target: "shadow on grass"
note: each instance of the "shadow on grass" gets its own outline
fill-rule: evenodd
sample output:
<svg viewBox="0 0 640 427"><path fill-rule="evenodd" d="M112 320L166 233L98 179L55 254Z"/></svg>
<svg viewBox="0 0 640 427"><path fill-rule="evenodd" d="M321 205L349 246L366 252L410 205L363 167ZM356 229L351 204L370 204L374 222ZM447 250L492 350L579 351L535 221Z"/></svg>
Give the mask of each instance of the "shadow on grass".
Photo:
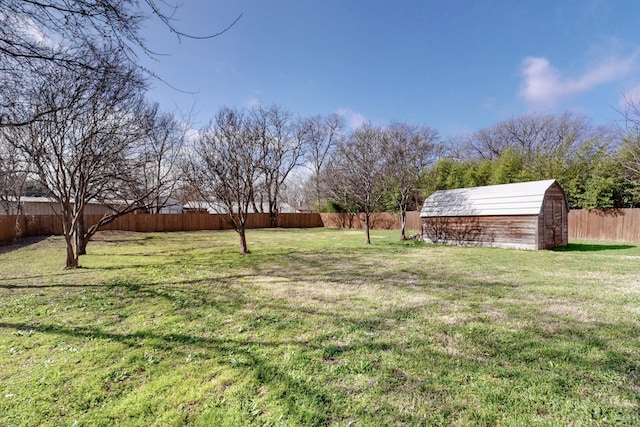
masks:
<svg viewBox="0 0 640 427"><path fill-rule="evenodd" d="M53 284L44 284L40 285L36 284L19 285L7 284L9 285L0 284L0 289L36 289L57 288L61 289L68 288L77 288L81 289L86 288L92 288L109 287L109 284L72 284L57 283ZM52 275L48 275L46 276L39 276L27 277L29 278L44 277L48 277ZM0 279L1 280L14 280L12 279Z"/></svg>
<svg viewBox="0 0 640 427"><path fill-rule="evenodd" d="M0 254L11 252L37 243L41 241L45 240L51 236L42 235L44 236L33 236L23 237L13 241L7 242L0 242Z"/></svg>
<svg viewBox="0 0 640 427"><path fill-rule="evenodd" d="M552 249L552 251L565 252L593 252L609 250L622 250L631 249L636 247L635 245L623 244L603 244L595 243L591 244L575 243L571 243L565 247L560 247Z"/></svg>
<svg viewBox="0 0 640 427"><path fill-rule="evenodd" d="M309 307L262 297L252 291L252 275L267 276L274 274L273 266L258 257L251 272L167 282L139 283L124 278L102 285L112 290L107 297L126 301L163 299L173 302L174 315L186 315L195 320L215 309L226 317L236 313L233 326L222 323L221 328L244 326L246 331L234 337L216 336L211 333L168 332L141 329L123 332L93 326L30 322L0 322L0 328L69 336L85 340L113 341L133 349L152 348L167 353L167 360L184 360L194 352L198 358L213 359L260 384L283 409L288 423L302 425L323 425L336 415L340 418L340 400L353 391L348 388L326 386L313 379L316 373L323 379L349 381L369 381L373 393L397 394L402 397L411 393L426 401L448 383L434 383L430 375L411 372L409 359L419 354L434 374L463 371L468 375L512 382L514 390L532 384L549 384L552 399L564 397L579 399L573 390L594 388L593 384L602 385L604 393L611 392L600 371L620 382L618 395L628 399L640 386L636 354L620 344L640 335L640 330L634 322L586 322L559 314L540 312L540 305L520 307L519 301L501 303L497 307L505 313L505 324L485 312L488 299L510 296L505 292L518 284L484 278L474 279L443 270L392 276L385 272L362 274L367 265L357 267L320 252L297 254L286 251L273 257L287 259L289 268L275 273L294 282L314 279L327 283L385 284L385 288L403 287L431 297L408 306L372 309L364 314L350 310L339 300ZM572 244L567 250L582 251L628 249L633 245ZM386 415L392 408L379 409L357 408L369 421ZM601 408L612 418L629 415L610 404L602 403ZM319 328L311 330L306 325L301 338L299 321L312 317ZM405 424L426 424L418 415L406 415ZM425 324L424 335L411 333L411 328ZM442 323L437 313L456 322ZM285 352L293 358L291 363L281 359ZM465 308L469 300L478 307ZM68 285L80 288L93 285ZM199 311L189 311L200 307L207 307ZM393 360L392 365L381 361Z"/></svg>
<svg viewBox="0 0 640 427"><path fill-rule="evenodd" d="M26 331L69 336L90 340L103 340L114 341L135 348L152 348L170 353L173 358L178 353L183 359L193 352L193 346L205 351L195 357L217 360L235 370L247 375L259 384L264 384L276 394L280 390L286 390L293 398L280 399L279 403L285 406L288 419L297 425L327 425L327 408L331 403L332 397L322 384L307 381L306 378L288 370L275 359L264 355L282 346L295 346L313 351L318 347L309 346L306 341L291 340L275 341L262 341L247 339L217 338L176 333L160 334L145 330L122 334L105 331L94 327L69 327L64 325L48 324L12 323L0 322L0 328L12 329L22 332ZM329 338L323 337L323 341Z"/></svg>
<svg viewBox="0 0 640 427"><path fill-rule="evenodd" d="M0 282L10 282L18 280L25 281L34 281L40 279L56 277L68 277L76 273L96 271L106 271L129 270L141 269L162 266L169 266L179 264L179 260L172 262L154 263L144 264L140 263L136 264L112 265L95 267L93 266L81 266L75 270L66 270L55 273L35 274L20 276L0 277ZM108 287L113 285L113 283L93 284L76 284L60 283L38 284L27 283L29 284L0 284L0 288L11 289L65 288L104 287Z"/></svg>
<svg viewBox="0 0 640 427"><path fill-rule="evenodd" d="M433 372L465 371L467 376L484 376L490 374L493 379L514 381L514 388L539 383L549 384L552 396L578 400L582 396L575 390L592 389L594 384L617 376L620 396L632 396L640 385L634 351L616 347L619 340L640 335L638 327L631 323L612 323L586 322L544 312L544 325L556 325L552 328L527 325L528 314L515 315L524 319L522 327L515 330L476 319L453 326L443 325L430 341L400 339L394 331L399 322L423 315L410 311L392 309L379 311L367 316L333 316L329 312L321 314L346 327L346 335L340 338L320 331L308 340L300 340L289 334L287 338L262 340L250 335L235 338L208 336L186 333L165 333L146 330L120 333L91 326L76 326L22 322L0 322L0 328L68 336L89 340L103 340L117 342L132 348L152 348L183 359L199 348L196 357L215 360L231 369L246 374L258 384L264 384L285 409L288 422L306 425L323 425L334 410L334 399L340 399L331 388L310 379L316 370L334 370L336 378L369 378L376 393L383 392L405 394L409 390L428 399L433 380L428 376L403 372L402 368L380 363L386 358L380 353L389 352L400 362L417 354L426 355ZM602 403L600 408L613 418L630 415L614 406ZM284 348L297 360L293 365L281 362L278 356ZM386 414L362 409L364 415L375 417ZM260 322L262 331L275 327L271 322ZM409 416L405 421L415 424L422 420ZM286 397L279 395L281 390L287 390ZM361 336L353 337L354 332L363 332ZM299 364L307 366L302 372Z"/></svg>

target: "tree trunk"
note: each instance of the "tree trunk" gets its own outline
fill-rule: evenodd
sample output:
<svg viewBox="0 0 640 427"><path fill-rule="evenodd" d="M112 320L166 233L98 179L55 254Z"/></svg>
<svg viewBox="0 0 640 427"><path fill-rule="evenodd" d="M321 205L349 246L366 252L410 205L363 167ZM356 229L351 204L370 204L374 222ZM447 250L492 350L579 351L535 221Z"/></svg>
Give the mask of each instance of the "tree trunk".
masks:
<svg viewBox="0 0 640 427"><path fill-rule="evenodd" d="M85 233L84 216L82 215L78 217L76 225L75 235L76 241L76 246L78 255L86 255L86 248L88 239L85 238Z"/></svg>
<svg viewBox="0 0 640 427"><path fill-rule="evenodd" d="M71 236L65 236L66 244L66 263L65 268L66 270L73 269L77 269L79 266L79 258L74 247L73 240Z"/></svg>
<svg viewBox="0 0 640 427"><path fill-rule="evenodd" d="M406 240L406 211L405 209L401 209L401 240Z"/></svg>
<svg viewBox="0 0 640 427"><path fill-rule="evenodd" d="M244 229L243 229L239 231L240 239L240 253L241 255L250 254L250 252L248 248L246 238L246 234Z"/></svg>
<svg viewBox="0 0 640 427"><path fill-rule="evenodd" d="M370 235L370 215L369 213L365 213L365 243L367 244L371 244Z"/></svg>
<svg viewBox="0 0 640 427"><path fill-rule="evenodd" d="M269 215L270 213L270 224L271 228L277 228L278 226L278 214L279 214L277 206L275 206L271 205Z"/></svg>
<svg viewBox="0 0 640 427"><path fill-rule="evenodd" d="M23 236L23 232L21 224L23 216L22 215L22 206L20 201L19 200L16 209L15 232L14 239L16 240Z"/></svg>
<svg viewBox="0 0 640 427"><path fill-rule="evenodd" d="M86 248L89 241L89 237L88 239L85 234L83 234L79 237L78 250L78 254L81 255L86 255Z"/></svg>
<svg viewBox="0 0 640 427"><path fill-rule="evenodd" d="M14 226L14 240L18 240L22 236L23 232L21 225L21 218L20 216L16 216L16 218Z"/></svg>

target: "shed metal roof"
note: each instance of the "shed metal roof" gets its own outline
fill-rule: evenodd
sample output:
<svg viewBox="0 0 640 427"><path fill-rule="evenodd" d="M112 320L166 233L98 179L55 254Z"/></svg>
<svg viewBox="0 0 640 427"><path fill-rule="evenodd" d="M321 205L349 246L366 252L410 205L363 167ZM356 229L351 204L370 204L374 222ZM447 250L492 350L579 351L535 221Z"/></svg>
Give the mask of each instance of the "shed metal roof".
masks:
<svg viewBox="0 0 640 427"><path fill-rule="evenodd" d="M547 180L537 181L448 190L438 190L425 200L421 212L421 217L468 216L517 215L536 215L540 213L546 192L557 180Z"/></svg>

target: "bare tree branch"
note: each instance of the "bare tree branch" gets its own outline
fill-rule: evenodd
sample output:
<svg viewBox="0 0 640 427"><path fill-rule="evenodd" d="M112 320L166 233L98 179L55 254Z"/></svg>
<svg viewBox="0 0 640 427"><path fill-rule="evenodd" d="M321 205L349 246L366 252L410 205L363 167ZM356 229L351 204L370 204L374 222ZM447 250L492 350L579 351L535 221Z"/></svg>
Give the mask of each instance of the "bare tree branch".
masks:
<svg viewBox="0 0 640 427"><path fill-rule="evenodd" d="M385 145L386 167L386 177L388 189L396 193L395 198L397 202L401 216L401 239L406 240L406 214L412 199L415 195L422 172L436 161L436 144L438 137L437 131L427 127L417 127L402 123L393 123L386 131L387 136Z"/></svg>
<svg viewBox="0 0 640 427"><path fill-rule="evenodd" d="M191 185L199 194L206 201L220 213L224 213L240 238L240 254L250 253L246 240L247 215L254 198L254 192L260 176L260 168L264 159L264 154L260 130L252 126L250 118L245 115L243 111L229 108L222 108L217 114L213 123L200 134L191 151L191 157L185 166L185 174Z"/></svg>
<svg viewBox="0 0 640 427"><path fill-rule="evenodd" d="M40 112L42 118L25 126L0 128L0 135L23 153L41 184L58 203L58 213L62 220L67 252L66 268L77 268L79 257L85 253L86 244L98 227L125 213L146 207L149 202L157 200L168 179L167 169L163 169L164 150L169 144L162 133L156 109L147 107L143 97L145 82L136 69L117 51L110 50L93 56L92 68L69 69L50 63L40 71L26 92L25 104L16 108L14 117L34 111ZM84 215L86 204L97 201L110 205L112 210L96 224L84 224ZM153 171L153 177L149 178L149 171Z"/></svg>
<svg viewBox="0 0 640 427"><path fill-rule="evenodd" d="M325 178L334 199L343 205L346 209L363 215L363 222L365 226L365 242L370 245L370 217L378 206L385 190L385 157L384 152L385 134L383 129L367 124L353 132L351 136L340 143L329 165L325 170Z"/></svg>

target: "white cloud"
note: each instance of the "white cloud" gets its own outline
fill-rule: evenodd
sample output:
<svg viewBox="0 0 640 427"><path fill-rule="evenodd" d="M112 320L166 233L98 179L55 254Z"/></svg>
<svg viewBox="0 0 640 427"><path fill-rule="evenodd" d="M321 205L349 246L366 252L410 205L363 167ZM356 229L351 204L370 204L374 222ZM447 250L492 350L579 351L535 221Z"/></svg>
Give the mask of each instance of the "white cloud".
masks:
<svg viewBox="0 0 640 427"><path fill-rule="evenodd" d="M26 18L24 19L20 19L21 22L20 29L27 38L34 42L46 47L53 48L58 46L58 42L43 32L31 19Z"/></svg>
<svg viewBox="0 0 640 427"><path fill-rule="evenodd" d="M191 127L186 127L188 128L184 131L185 139L188 143L188 144L192 144L195 140L196 141L200 134L200 131Z"/></svg>
<svg viewBox="0 0 640 427"><path fill-rule="evenodd" d="M343 117L348 127L353 130L360 128L363 124L367 122L367 120L365 116L361 114L345 108L341 108L336 111L336 114Z"/></svg>
<svg viewBox="0 0 640 427"><path fill-rule="evenodd" d="M251 98L245 102L246 109L247 108L251 108L249 109L256 108L262 106L262 102L259 99L255 98Z"/></svg>
<svg viewBox="0 0 640 427"><path fill-rule="evenodd" d="M524 79L520 89L519 95L529 103L535 106L545 106L550 107L554 106L563 99L574 95L587 92L601 84L617 80L627 75L632 71L636 61L636 53L626 58L610 58L597 64L576 78L564 78L558 70L544 57L526 57L522 64L521 72Z"/></svg>

